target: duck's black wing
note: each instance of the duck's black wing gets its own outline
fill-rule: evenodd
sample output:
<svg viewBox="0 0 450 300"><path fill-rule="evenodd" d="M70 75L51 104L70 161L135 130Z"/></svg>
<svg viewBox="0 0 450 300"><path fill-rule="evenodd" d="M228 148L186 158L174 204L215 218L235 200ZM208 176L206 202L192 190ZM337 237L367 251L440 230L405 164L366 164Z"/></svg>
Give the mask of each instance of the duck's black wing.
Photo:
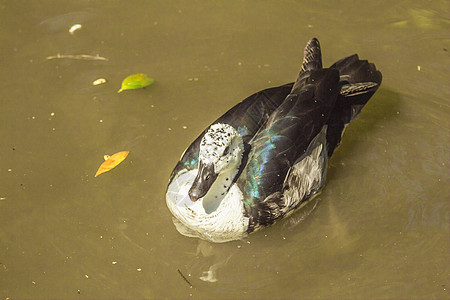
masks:
<svg viewBox="0 0 450 300"><path fill-rule="evenodd" d="M249 230L252 231L252 226L267 225L274 221L270 205L282 207L284 203L270 203L266 200L270 198L280 202L283 201L281 192L283 184L289 170L307 150L310 144L323 128L333 110L337 98L340 92L339 73L338 69L322 69L319 41L312 39L305 49L305 58L299 75L291 92L284 101L270 117L266 123L250 142L251 148L246 166L237 182L244 195L244 208L251 224Z"/></svg>
<svg viewBox="0 0 450 300"><path fill-rule="evenodd" d="M241 102L237 104L211 124L222 123L226 123L232 125L243 137L244 142L248 143L259 129L267 120L274 110L278 108L292 89L293 83L289 83L284 85L263 90L256 93L248 97ZM197 138L187 149L173 170L169 180L169 184L175 175L183 169L189 170L196 169L198 165L199 146L202 138L208 128L197 137Z"/></svg>

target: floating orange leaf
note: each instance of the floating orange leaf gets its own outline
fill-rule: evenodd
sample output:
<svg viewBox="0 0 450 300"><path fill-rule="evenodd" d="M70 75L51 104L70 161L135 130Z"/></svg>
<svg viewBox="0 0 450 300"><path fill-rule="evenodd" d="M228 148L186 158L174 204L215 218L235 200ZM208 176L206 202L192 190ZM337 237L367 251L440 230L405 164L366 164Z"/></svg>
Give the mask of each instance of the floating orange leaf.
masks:
<svg viewBox="0 0 450 300"><path fill-rule="evenodd" d="M105 160L101 165L97 171L94 177L96 177L101 174L109 171L114 168L118 165L126 158L129 153L129 151L122 151L120 152L113 154L115 155L109 156L105 155Z"/></svg>

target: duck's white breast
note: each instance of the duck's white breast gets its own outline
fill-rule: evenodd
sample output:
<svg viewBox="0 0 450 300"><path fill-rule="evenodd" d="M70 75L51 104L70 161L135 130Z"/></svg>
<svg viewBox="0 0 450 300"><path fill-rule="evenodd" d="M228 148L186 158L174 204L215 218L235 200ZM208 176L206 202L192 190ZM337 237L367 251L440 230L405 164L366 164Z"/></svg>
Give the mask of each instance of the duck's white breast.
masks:
<svg viewBox="0 0 450 300"><path fill-rule="evenodd" d="M175 217L181 224L174 223L181 234L193 237L198 237L215 242L224 242L232 240L241 239L246 233L248 227L249 219L244 216L243 199L242 193L236 185L232 185L227 194L216 209L210 213L206 213L201 199L194 202L190 200L188 192L197 174L198 169L189 171L183 170L174 177L167 190L166 197L167 206Z"/></svg>

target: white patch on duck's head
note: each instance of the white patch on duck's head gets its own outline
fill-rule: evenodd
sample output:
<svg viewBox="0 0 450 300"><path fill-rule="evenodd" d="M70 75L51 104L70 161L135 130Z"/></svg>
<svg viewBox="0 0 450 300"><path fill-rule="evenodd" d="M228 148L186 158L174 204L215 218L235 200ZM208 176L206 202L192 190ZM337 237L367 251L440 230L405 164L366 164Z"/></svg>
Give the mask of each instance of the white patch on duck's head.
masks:
<svg viewBox="0 0 450 300"><path fill-rule="evenodd" d="M218 174L223 171L232 166L235 167L235 164L240 162L244 148L242 138L238 132L230 125L221 123L218 123L211 126L205 134L202 139L200 146L199 159L204 163L208 164L213 163L214 165L214 172Z"/></svg>

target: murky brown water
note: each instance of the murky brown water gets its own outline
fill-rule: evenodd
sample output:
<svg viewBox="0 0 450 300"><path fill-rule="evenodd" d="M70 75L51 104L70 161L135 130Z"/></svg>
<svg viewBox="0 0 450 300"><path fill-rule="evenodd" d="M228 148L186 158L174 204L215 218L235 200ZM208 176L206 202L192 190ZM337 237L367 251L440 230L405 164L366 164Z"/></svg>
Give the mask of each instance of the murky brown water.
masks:
<svg viewBox="0 0 450 300"><path fill-rule="evenodd" d="M151 1L130 2L100 1L1 1L0 6L0 152L0 297L44 299L178 298L327 299L345 298L366 299L450 299L449 214L449 85L450 13L447 1L370 2L251 1ZM360 118L347 129L343 142L331 161L328 183L319 198L316 209L302 222L302 212L242 241L214 244L181 236L175 229L163 197L169 175L183 150L206 126L236 103L257 90L293 81L297 74L305 41L314 35L321 40L325 65L355 52L375 63L385 77L381 88L365 108ZM156 84L146 89L117 93L122 78L141 71L156 78ZM92 177L104 156L122 150L132 151L124 163L108 174ZM99 55L110 60L106 61L45 58L57 54ZM90 83L101 76L109 82L95 87ZM79 22L83 27L71 35L68 28ZM190 289L178 270L194 285Z"/></svg>

